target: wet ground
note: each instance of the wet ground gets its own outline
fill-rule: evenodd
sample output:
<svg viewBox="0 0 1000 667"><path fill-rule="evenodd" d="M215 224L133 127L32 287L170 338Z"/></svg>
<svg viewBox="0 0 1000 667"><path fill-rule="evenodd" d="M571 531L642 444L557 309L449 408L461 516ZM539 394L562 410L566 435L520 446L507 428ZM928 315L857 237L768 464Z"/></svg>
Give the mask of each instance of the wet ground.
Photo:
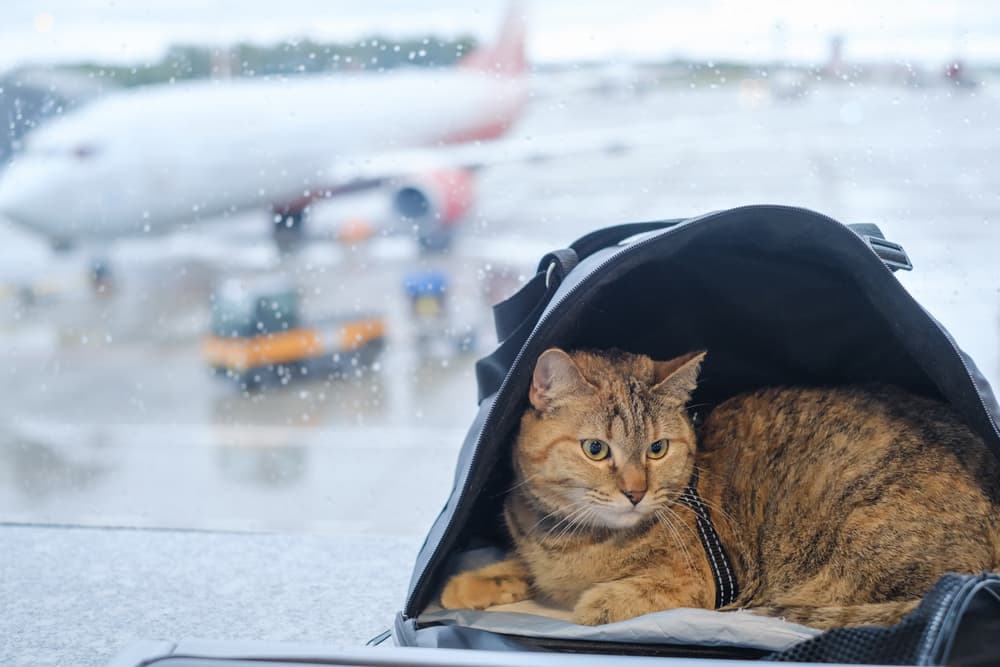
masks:
<svg viewBox="0 0 1000 667"><path fill-rule="evenodd" d="M12 268L35 252L39 259L19 273L50 285L53 293L28 307L9 297L0 308L0 374L12 390L0 408L0 475L0 518L7 521L331 532L345 530L422 533L448 488L453 456L475 407L472 357L420 359L412 350L413 326L402 285L407 272L434 267L450 273L454 321L478 327L483 350L490 339L488 306L533 270L537 256L598 226L622 221L691 215L744 203L803 204L846 222L874 222L907 247L917 269L901 278L953 332L991 378L997 378L1000 272L993 258L999 239L1000 180L994 158L1000 148L996 100L990 91L842 87L820 88L799 102L769 102L757 88L731 86L713 90L671 90L635 98L541 98L516 132L523 137L566 131L568 115L581 127L660 125L647 151L619 156L595 156L531 167L502 167L485 173L479 184L479 204L451 258L422 259L405 239L386 239L348 249L321 242L282 262L268 244L264 214L250 214L219 224L204 222L171 237L125 242L99 252L115 267L114 289L94 295L82 278L87 251L63 259L17 238L30 252L7 250ZM208 376L200 355L212 285L223 277L278 273L303 286L312 315L361 309L385 312L389 320L389 348L377 371L337 382L307 381L246 397ZM317 227L351 209L372 206L371 197L317 214Z"/></svg>
<svg viewBox="0 0 1000 667"><path fill-rule="evenodd" d="M900 279L950 330L995 384L1000 378L1000 267L994 259L1000 244L999 102L993 90L843 86L818 88L802 100L778 103L756 85L669 89L639 97L551 95L538 99L516 133L522 138L589 127L660 125L648 150L622 156L598 156L524 168L503 167L484 173L479 182L479 203L451 257L422 259L405 239L391 238L347 248L321 242L281 262L268 244L264 214L250 214L218 224L198 224L170 237L120 243L99 252L115 267L115 288L94 295L84 279L85 254L58 257L16 231L2 231L0 280L14 288L0 304L0 379L7 388L0 406L0 522L304 533L355 556L375 534L395 541L383 567L395 568L393 577L375 585L365 574L351 584L359 594L346 608L330 610L332 624L353 629L311 634L325 640L353 643L362 639L358 626L380 630L398 607L415 548L450 490L455 455L475 409L474 356L421 356L413 345L415 331L401 283L412 269L441 269L451 274L453 320L479 328L482 352L490 343L488 305L532 273L539 255L604 224L698 214L740 204L777 203L808 206L845 222L875 222L907 249L917 269ZM199 355L212 284L226 276L282 273L305 287L312 315L355 309L383 311L388 319L389 345L377 368L335 380L312 378L248 395L210 376ZM118 558L148 545L184 559L197 538L119 537L118 532L4 528L0 540L30 562L34 548L81 550L97 543L96 557ZM178 636L200 626L202 636L240 636L209 606L190 608L182 590L161 593L200 625L157 617L119 636ZM7 581L15 596L41 574L25 563ZM22 635L38 613L68 614L56 603L49 607L20 607ZM27 284L44 285L45 293L28 305L16 293ZM311 635L254 628L256 638L307 638ZM266 591L248 591L242 605L266 605ZM114 643L103 640L91 655L96 665ZM331 561L330 576L352 578L352 573ZM92 626L106 634L117 611ZM270 558L267 545L254 552L262 566ZM354 204L322 213L334 221ZM295 622L274 612L276 626ZM377 605L364 595L374 585ZM31 656L49 646L34 643Z"/></svg>
<svg viewBox="0 0 1000 667"><path fill-rule="evenodd" d="M81 288L66 300L27 308L9 326L3 369L8 383L22 387L3 406L1 461L8 482L0 487L0 518L14 522L303 532L417 534L426 527L414 519L433 517L450 485L452 456L475 407L472 354L420 354L403 284L410 271L443 264L458 277L449 297L452 323L482 328L487 313L475 274L482 266L462 259L424 261L401 239L384 243L372 258L365 249L356 256L338 250L237 268L209 266L205 260L172 259L134 265L126 258L116 267L114 288L96 296ZM254 392L244 392L233 382L211 376L200 351L208 327L210 289L222 276L288 274L305 292L303 311L310 322L327 315L362 310L386 314L389 347L373 368L353 368L346 377L300 376L287 384L273 382Z"/></svg>

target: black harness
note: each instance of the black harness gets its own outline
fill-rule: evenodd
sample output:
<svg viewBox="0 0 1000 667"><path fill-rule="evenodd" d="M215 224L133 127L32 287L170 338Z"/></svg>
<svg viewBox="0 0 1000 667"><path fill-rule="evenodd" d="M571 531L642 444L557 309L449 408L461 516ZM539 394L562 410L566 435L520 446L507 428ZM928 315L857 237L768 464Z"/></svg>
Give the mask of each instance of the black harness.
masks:
<svg viewBox="0 0 1000 667"><path fill-rule="evenodd" d="M707 556L708 561L716 587L715 608L719 608L732 604L739 595L739 587L730 561L721 543L711 520L708 508L697 493L698 472L695 468L691 481L681 494L679 501L692 509L696 516L696 523L700 539Z"/></svg>

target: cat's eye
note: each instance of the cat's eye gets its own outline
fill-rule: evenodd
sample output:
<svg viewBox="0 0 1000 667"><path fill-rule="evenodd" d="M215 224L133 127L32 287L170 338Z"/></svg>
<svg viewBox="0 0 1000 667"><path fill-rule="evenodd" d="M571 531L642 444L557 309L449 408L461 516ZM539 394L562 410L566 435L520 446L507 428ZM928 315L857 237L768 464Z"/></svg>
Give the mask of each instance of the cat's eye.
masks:
<svg viewBox="0 0 1000 667"><path fill-rule="evenodd" d="M647 457L651 459L659 459L665 456L669 448L669 440L657 440L649 446Z"/></svg>
<svg viewBox="0 0 1000 667"><path fill-rule="evenodd" d="M610 449L607 443L594 439L586 439L581 441L581 445L584 453L589 458L596 461L606 459L610 454Z"/></svg>

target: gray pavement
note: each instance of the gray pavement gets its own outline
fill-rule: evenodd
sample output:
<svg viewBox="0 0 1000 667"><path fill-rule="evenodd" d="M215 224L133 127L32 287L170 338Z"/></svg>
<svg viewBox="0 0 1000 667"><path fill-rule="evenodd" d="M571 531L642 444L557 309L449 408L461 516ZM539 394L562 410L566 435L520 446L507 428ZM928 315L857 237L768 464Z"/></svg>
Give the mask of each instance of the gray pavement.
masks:
<svg viewBox="0 0 1000 667"><path fill-rule="evenodd" d="M415 556L420 540L359 534L330 537L170 531L31 527L0 525L0 601L0 664L9 667L39 665L101 667L132 640L191 638L317 641L344 646L358 646L389 625L400 607L410 575L407 564Z"/></svg>

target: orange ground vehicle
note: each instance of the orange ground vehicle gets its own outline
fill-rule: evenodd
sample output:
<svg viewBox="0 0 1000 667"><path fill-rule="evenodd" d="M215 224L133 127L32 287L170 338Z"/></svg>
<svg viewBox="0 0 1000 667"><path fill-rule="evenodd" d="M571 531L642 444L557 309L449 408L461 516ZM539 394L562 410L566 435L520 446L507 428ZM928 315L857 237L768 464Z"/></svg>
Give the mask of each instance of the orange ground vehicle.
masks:
<svg viewBox="0 0 1000 667"><path fill-rule="evenodd" d="M219 376L229 377L248 389L275 381L284 383L299 377L337 375L355 367L366 367L372 364L385 346L385 320L381 314L356 314L331 317L305 323L300 316L298 293L295 288L282 281L257 281L249 283L225 283L213 296L212 331L203 344L203 357Z"/></svg>

